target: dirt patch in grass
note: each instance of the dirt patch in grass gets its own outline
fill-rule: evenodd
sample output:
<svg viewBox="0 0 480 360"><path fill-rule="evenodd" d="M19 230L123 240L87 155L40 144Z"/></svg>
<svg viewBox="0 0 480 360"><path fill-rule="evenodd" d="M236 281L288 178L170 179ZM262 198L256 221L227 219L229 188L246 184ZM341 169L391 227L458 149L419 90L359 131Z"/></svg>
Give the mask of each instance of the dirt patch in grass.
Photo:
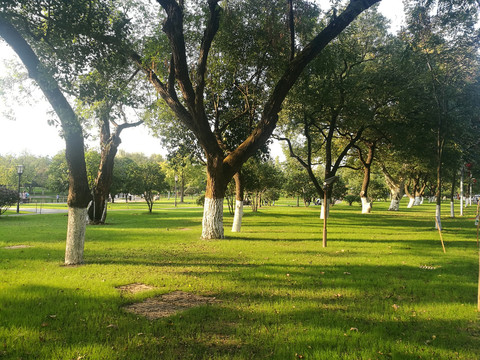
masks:
<svg viewBox="0 0 480 360"><path fill-rule="evenodd" d="M123 293L135 294L141 292L151 290L155 288L156 287L140 283L132 283L134 284L129 284L116 287L116 289Z"/></svg>
<svg viewBox="0 0 480 360"><path fill-rule="evenodd" d="M3 247L6 249L14 249L29 248L33 246L28 245L14 245L12 246Z"/></svg>
<svg viewBox="0 0 480 360"><path fill-rule="evenodd" d="M181 228L178 230L183 231L189 231L193 229L189 228Z"/></svg>
<svg viewBox="0 0 480 360"><path fill-rule="evenodd" d="M150 298L140 303L130 305L124 308L128 312L144 316L150 320L161 318L168 317L182 311L195 307L220 302L213 297L205 297L181 291L174 291L174 292L162 295L154 298Z"/></svg>

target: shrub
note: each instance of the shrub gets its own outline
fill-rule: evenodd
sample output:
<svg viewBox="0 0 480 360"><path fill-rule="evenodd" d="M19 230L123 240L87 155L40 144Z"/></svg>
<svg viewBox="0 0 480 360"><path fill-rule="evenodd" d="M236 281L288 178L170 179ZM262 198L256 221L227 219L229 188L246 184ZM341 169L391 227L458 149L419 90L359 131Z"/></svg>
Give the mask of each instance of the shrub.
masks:
<svg viewBox="0 0 480 360"><path fill-rule="evenodd" d="M360 196L356 195L350 195L352 194L344 196L343 200L347 202L350 205L348 206L352 206L353 202L359 202L361 201Z"/></svg>
<svg viewBox="0 0 480 360"><path fill-rule="evenodd" d="M202 206L203 208L205 200L205 195L203 195L199 196L196 200L196 204L199 206Z"/></svg>
<svg viewBox="0 0 480 360"><path fill-rule="evenodd" d="M4 213L5 211L16 203L18 199L18 195L16 191L10 190L5 187L1 186L3 187L0 187L0 215Z"/></svg>

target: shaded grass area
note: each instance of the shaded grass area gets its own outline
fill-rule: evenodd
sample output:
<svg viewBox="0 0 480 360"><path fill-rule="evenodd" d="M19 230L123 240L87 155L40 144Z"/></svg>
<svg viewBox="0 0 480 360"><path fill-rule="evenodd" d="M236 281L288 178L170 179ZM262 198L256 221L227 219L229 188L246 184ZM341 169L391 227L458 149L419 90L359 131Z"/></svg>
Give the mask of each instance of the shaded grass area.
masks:
<svg viewBox="0 0 480 360"><path fill-rule="evenodd" d="M328 247L324 249L321 244L322 225L318 207L298 208L285 206L265 207L257 213L246 212L241 233L230 233L232 218L225 213L226 240L200 240L202 208L160 208L152 214L139 210L110 211L106 226L88 226L84 267L62 267L67 217L63 214L10 217L0 217L0 359L342 359L479 359L480 328L476 304L478 261L472 208L464 218L444 219L447 254L443 253L433 222L434 207L428 204L414 209L391 213L386 211L386 204L377 203L371 216L360 215L358 207L334 206L328 224ZM153 321L124 311L122 306L176 290L219 298L218 304L191 309L172 317ZM131 283L143 283L154 286L155 290L134 294L122 294L114 288ZM8 249L4 247L21 244L33 246L28 248Z"/></svg>

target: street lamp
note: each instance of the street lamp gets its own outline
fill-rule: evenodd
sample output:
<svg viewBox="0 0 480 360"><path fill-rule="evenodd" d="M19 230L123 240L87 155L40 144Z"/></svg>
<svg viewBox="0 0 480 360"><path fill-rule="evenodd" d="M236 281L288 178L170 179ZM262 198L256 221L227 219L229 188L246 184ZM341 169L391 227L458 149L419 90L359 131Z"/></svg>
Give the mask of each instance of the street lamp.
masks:
<svg viewBox="0 0 480 360"><path fill-rule="evenodd" d="M175 178L175 208L177 205L177 187L178 175L175 175L174 180Z"/></svg>
<svg viewBox="0 0 480 360"><path fill-rule="evenodd" d="M17 165L18 183L18 191L17 208L17 214L19 213L19 209L20 195L20 191L21 175L23 174L24 170L24 166L22 165Z"/></svg>
<svg viewBox="0 0 480 360"><path fill-rule="evenodd" d="M327 247L327 205L327 195L329 186L339 179L339 177L338 176L334 176L324 180L323 186L324 193L323 206L323 238L322 236L323 247Z"/></svg>

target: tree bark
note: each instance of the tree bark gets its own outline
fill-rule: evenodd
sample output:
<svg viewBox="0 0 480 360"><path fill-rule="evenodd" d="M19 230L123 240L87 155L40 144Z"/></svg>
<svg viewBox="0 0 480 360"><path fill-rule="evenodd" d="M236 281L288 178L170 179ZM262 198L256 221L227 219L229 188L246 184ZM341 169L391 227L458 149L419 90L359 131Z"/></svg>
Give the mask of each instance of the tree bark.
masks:
<svg viewBox="0 0 480 360"><path fill-rule="evenodd" d="M224 239L223 218L223 202L224 198L207 198L206 196L204 206L204 211L202 223L202 239Z"/></svg>
<svg viewBox="0 0 480 360"><path fill-rule="evenodd" d="M241 174L241 172L237 172L234 176L235 183L236 187L236 194L235 209L234 218L232 226L232 232L240 232L242 223L243 215L243 209L244 191L243 180Z"/></svg>
<svg viewBox="0 0 480 360"><path fill-rule="evenodd" d="M56 113L60 121L66 145L66 159L69 171L69 191L67 200L69 215L66 244L65 264L71 265L83 263L86 220L86 209L91 197L88 184L84 154L84 144L82 128L75 113L60 89L57 82L43 67L39 59L32 48L14 26L0 15L0 35L15 51L27 69L29 75L38 85Z"/></svg>
<svg viewBox="0 0 480 360"><path fill-rule="evenodd" d="M224 239L223 218L223 204L225 193L226 185L228 182L224 173L223 156L219 154L211 156L207 152L207 185L206 189L204 211L202 225L202 239Z"/></svg>
<svg viewBox="0 0 480 360"><path fill-rule="evenodd" d="M87 218L87 208L80 208L68 207L68 220L67 235L65 257L65 265L77 265L83 263L84 244Z"/></svg>

